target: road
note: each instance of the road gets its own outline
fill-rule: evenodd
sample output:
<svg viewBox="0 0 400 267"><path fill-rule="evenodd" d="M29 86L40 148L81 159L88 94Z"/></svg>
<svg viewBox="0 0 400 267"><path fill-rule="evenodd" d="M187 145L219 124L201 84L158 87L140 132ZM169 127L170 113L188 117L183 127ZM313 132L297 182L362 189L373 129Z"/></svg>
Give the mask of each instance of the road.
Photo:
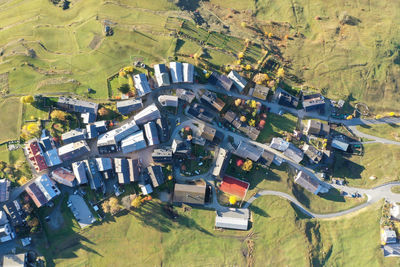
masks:
<svg viewBox="0 0 400 267"><path fill-rule="evenodd" d="M367 134L362 132L357 129L357 126L351 125L353 126L348 126L348 127L351 132L359 137L370 139L383 144L398 145L400 145L400 142L398 142L391 140L386 139Z"/></svg>

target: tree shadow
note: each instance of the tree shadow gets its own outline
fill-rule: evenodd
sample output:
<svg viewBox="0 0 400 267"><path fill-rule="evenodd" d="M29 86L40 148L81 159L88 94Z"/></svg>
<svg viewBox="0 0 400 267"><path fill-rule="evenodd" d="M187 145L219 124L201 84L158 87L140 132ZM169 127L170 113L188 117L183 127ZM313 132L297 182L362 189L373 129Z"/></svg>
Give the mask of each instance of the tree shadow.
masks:
<svg viewBox="0 0 400 267"><path fill-rule="evenodd" d="M291 188L292 193L299 202L304 206L309 209L310 207L310 200L306 194L305 195L304 189L300 186L296 184L293 184L292 189Z"/></svg>
<svg viewBox="0 0 400 267"><path fill-rule="evenodd" d="M179 51L185 43L185 40L179 39L177 39L177 41L175 51Z"/></svg>
<svg viewBox="0 0 400 267"><path fill-rule="evenodd" d="M365 169L365 167L358 164L348 159L343 155L336 153L335 158L334 176L339 178L358 179L362 179L361 174Z"/></svg>
<svg viewBox="0 0 400 267"><path fill-rule="evenodd" d="M178 0L178 2L176 4L181 10L194 11L200 6L199 4L200 0Z"/></svg>
<svg viewBox="0 0 400 267"><path fill-rule="evenodd" d="M262 209L254 205L251 205L250 207L251 211L252 211L256 214L260 216L265 217L265 218L270 217L267 212L266 212Z"/></svg>

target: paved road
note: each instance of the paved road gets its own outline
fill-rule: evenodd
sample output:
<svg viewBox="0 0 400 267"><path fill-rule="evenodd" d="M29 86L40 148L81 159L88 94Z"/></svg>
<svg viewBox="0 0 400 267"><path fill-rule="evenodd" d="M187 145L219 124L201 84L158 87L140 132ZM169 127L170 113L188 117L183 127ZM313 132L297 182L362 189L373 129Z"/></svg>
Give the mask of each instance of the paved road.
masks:
<svg viewBox="0 0 400 267"><path fill-rule="evenodd" d="M400 142L395 142L397 141L390 140L383 138L378 137L364 133L358 130L357 127L358 126L351 125L353 126L348 126L349 130L359 137L370 139L380 143L387 144L396 145L400 145Z"/></svg>

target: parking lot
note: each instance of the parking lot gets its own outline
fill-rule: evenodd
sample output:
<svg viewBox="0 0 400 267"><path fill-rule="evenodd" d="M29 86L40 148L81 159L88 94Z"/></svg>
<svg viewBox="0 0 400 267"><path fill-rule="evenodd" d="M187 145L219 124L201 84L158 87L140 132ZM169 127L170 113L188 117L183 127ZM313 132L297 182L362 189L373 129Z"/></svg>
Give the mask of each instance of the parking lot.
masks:
<svg viewBox="0 0 400 267"><path fill-rule="evenodd" d="M93 215L90 210L83 198L79 195L69 195L68 205L71 210L73 213L81 228L88 226L94 222L95 222Z"/></svg>

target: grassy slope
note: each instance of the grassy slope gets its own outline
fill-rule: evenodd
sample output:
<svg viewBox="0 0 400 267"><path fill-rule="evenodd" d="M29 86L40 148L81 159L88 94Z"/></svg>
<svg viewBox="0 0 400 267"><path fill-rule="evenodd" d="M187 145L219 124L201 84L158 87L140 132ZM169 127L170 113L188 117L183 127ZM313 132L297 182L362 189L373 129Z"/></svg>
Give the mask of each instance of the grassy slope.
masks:
<svg viewBox="0 0 400 267"><path fill-rule="evenodd" d="M398 124L385 124L379 125L381 124L377 125L367 125L357 126L357 130L364 132L364 133L379 137L384 138L391 140L398 141L400 140L400 125Z"/></svg>
<svg viewBox="0 0 400 267"><path fill-rule="evenodd" d="M285 114L281 116L272 113L268 113L268 116L266 120L266 124L264 128L261 132L257 140L257 141L262 143L266 143L271 141L273 137L280 137L282 136L278 133L281 131L286 131L292 133L296 128L297 121L297 117L294 116L288 113Z"/></svg>
<svg viewBox="0 0 400 267"><path fill-rule="evenodd" d="M397 163L400 159L400 146L388 145L382 146L382 144L368 144L364 146L365 152L363 157L357 156L345 157L340 154L336 154L336 162L333 177L347 178L346 179L350 186L373 187L386 182L397 180L400 178L400 172ZM370 176L376 176L377 180L369 180Z"/></svg>
<svg viewBox="0 0 400 267"><path fill-rule="evenodd" d="M0 101L0 109L2 112L0 123L0 143L5 141L17 139L19 137L20 125L22 105L18 98L8 98Z"/></svg>

